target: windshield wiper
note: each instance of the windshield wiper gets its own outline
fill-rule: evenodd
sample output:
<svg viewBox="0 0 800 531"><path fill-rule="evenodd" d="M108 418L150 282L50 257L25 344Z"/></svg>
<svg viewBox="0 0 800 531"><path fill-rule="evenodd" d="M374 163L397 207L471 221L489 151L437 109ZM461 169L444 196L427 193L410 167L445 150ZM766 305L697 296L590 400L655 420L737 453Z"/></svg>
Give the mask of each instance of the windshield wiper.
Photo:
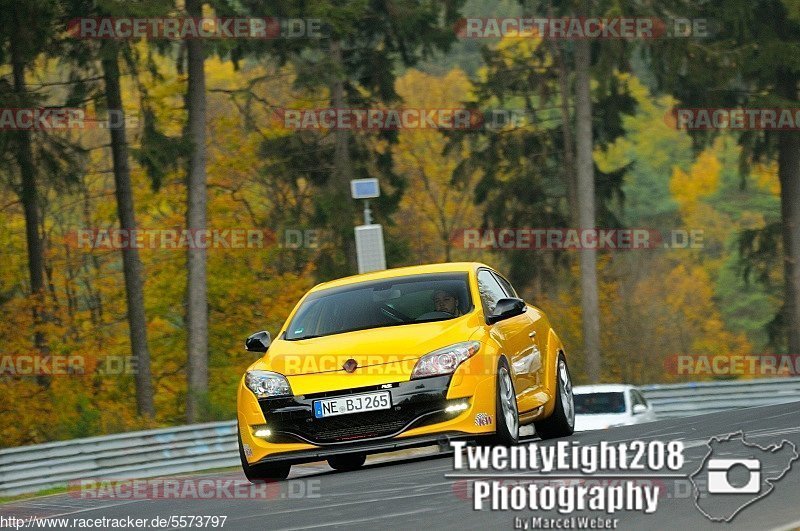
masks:
<svg viewBox="0 0 800 531"><path fill-rule="evenodd" d="M306 335L304 336L296 337L292 338L288 338L285 340L289 341L293 341L309 339L314 338L323 337L323 335Z"/></svg>
<svg viewBox="0 0 800 531"><path fill-rule="evenodd" d="M421 320L406 321L400 322L387 323L371 326L358 328L339 330L329 333L318 335L309 335L291 338L286 338L287 341L295 341L321 337L325 337L333 335L359 331L370 330L389 327L408 325L453 319L455 317L451 316L449 317L444 317Z"/></svg>

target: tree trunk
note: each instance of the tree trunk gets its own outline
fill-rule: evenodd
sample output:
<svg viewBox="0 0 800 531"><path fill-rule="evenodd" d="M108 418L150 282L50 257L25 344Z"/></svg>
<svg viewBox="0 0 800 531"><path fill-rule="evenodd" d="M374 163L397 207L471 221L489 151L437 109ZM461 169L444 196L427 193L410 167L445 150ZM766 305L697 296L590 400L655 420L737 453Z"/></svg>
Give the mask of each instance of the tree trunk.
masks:
<svg viewBox="0 0 800 531"><path fill-rule="evenodd" d="M576 125L576 165L578 216L578 228L585 230L595 228L595 188L592 152L593 148L592 127L592 107L590 87L590 77L591 53L589 40L580 40L575 43L576 80L575 85ZM579 252L580 262L582 297L582 324L587 376L591 384L599 381L601 367L600 348L599 296L598 291L596 251L592 249L584 249Z"/></svg>
<svg viewBox="0 0 800 531"><path fill-rule="evenodd" d="M561 45L557 42L551 41L557 63L559 88L561 93L560 109L561 117L561 127L564 151L564 173L567 195L567 202L570 214L570 222L574 224L577 219L578 204L575 169L575 160L569 104L570 99L569 80L569 74Z"/></svg>
<svg viewBox="0 0 800 531"><path fill-rule="evenodd" d="M575 170L575 156L572 132L570 109L569 105L570 101L569 72L562 44L558 41L551 39L549 41L551 52L557 67L560 98L561 129L564 152L564 175L570 223L575 224L577 220L577 190ZM552 2L548 2L548 17L554 20Z"/></svg>
<svg viewBox="0 0 800 531"><path fill-rule="evenodd" d="M208 320L206 248L190 247L187 251L187 304L186 313L188 369L188 391L186 415L188 422L198 422L204 415L204 410L208 396ZM207 209L205 124L206 118L206 104L203 42L199 39L188 39L186 43L188 70L187 104L188 108L188 131L191 148L187 186L187 229L193 234L206 228ZM198 18L202 16L202 0L187 0L186 5L187 14L191 17Z"/></svg>
<svg viewBox="0 0 800 531"><path fill-rule="evenodd" d="M134 247L122 248L122 256L127 304L127 312L132 353L136 362L136 389L137 411L141 416L154 417L153 392L151 379L150 356L147 343L146 321L143 294L143 274L138 249ZM121 100L120 79L118 60L118 45L112 41L106 41L103 46L103 56L102 63L107 105L109 111L115 110L119 113L120 119L115 127L109 128L110 133L117 206L121 229L129 231L135 229L136 225L125 128L125 117Z"/></svg>
<svg viewBox="0 0 800 531"><path fill-rule="evenodd" d="M40 324L43 319L45 290L44 281L44 255L42 241L39 234L40 219L39 214L39 200L36 182L36 172L33 159L31 131L23 129L16 132L17 142L15 148L15 154L21 177L21 188L20 199L23 206L28 257L28 266L34 307L33 314L35 323ZM10 47L14 88L18 107L30 107L30 102L25 85L25 63L22 38L17 32L20 27L19 22L15 24L17 31L11 32ZM46 353L48 347L42 331L35 331L34 336L34 346L40 353ZM16 19L17 11L14 11Z"/></svg>
<svg viewBox="0 0 800 531"><path fill-rule="evenodd" d="M800 133L790 131L778 132L778 174L781 187L781 227L782 235L785 285L784 292L783 321L789 353L795 354L800 352ZM786 105L789 106L798 99L798 76L782 68L778 73L777 87L779 95L787 101Z"/></svg>
<svg viewBox="0 0 800 531"><path fill-rule="evenodd" d="M800 132L781 132L779 142L779 178L781 186L781 195L782 236L784 251L785 293L784 308L784 322L787 333L788 353L800 353Z"/></svg>
<svg viewBox="0 0 800 531"><path fill-rule="evenodd" d="M350 133L347 129L336 128L334 132L334 166L332 178L329 182L331 197L337 198L342 201L337 207L341 210L342 215L340 219L344 223L342 236L346 262L352 274L357 272L357 262L354 232L349 226L353 217L353 207L349 192L349 182L353 179L352 166L349 149ZM346 105L344 91L342 68L341 43L334 39L331 43L331 57L333 69L331 83L331 104L336 109L343 109Z"/></svg>

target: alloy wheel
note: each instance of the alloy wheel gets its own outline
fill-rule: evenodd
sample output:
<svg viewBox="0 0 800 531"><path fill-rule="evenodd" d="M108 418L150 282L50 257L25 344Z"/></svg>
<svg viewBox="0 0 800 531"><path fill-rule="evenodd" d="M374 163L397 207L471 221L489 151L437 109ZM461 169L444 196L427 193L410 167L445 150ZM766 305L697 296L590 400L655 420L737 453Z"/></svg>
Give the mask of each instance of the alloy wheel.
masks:
<svg viewBox="0 0 800 531"><path fill-rule="evenodd" d="M518 439L519 431L519 422L516 398L510 375L506 367L500 368L500 393L501 407L506 427L514 440Z"/></svg>
<svg viewBox="0 0 800 531"><path fill-rule="evenodd" d="M564 360L560 358L558 368L561 398L561 402L565 417L570 427L574 429L574 422L575 416L573 398L573 391L570 376Z"/></svg>

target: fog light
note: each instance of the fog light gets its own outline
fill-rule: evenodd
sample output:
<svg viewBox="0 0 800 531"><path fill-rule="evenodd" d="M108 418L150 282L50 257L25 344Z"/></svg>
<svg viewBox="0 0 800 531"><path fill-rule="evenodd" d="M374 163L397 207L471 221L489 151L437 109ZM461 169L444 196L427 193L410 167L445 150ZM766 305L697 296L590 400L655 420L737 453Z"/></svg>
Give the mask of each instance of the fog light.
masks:
<svg viewBox="0 0 800 531"><path fill-rule="evenodd" d="M257 426L259 427L254 427L254 435L255 437L266 438L271 436L271 430L270 430L265 426Z"/></svg>
<svg viewBox="0 0 800 531"><path fill-rule="evenodd" d="M446 414L447 413L455 413L460 412L466 410L469 406L467 402L460 402L449 406L445 409Z"/></svg>

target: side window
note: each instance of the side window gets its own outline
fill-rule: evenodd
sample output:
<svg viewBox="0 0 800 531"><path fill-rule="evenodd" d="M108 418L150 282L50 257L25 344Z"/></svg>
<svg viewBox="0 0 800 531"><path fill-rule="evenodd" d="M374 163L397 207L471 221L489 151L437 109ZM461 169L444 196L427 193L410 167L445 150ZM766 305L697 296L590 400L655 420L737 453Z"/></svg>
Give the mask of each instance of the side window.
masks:
<svg viewBox="0 0 800 531"><path fill-rule="evenodd" d="M509 297L518 298L517 292L509 282L505 278L498 274L495 274L495 276L507 295Z"/></svg>
<svg viewBox="0 0 800 531"><path fill-rule="evenodd" d="M477 276L478 286L485 312L491 313L500 299L508 297L507 296L493 274L487 270L480 270Z"/></svg>

